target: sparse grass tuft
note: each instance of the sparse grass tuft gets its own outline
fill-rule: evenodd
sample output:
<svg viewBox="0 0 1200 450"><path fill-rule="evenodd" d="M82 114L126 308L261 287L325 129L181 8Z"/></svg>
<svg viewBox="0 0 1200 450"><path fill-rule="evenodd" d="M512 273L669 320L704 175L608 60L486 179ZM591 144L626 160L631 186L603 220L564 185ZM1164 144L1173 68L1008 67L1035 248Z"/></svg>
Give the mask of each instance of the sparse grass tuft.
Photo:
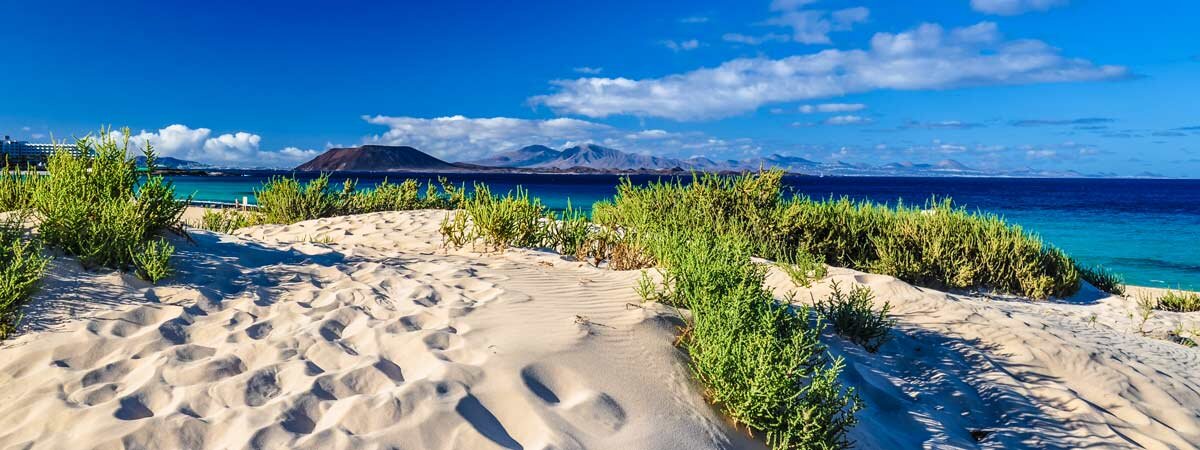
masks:
<svg viewBox="0 0 1200 450"><path fill-rule="evenodd" d="M198 223L192 224L194 227L211 231L228 234L238 229L255 225L261 220L261 216L254 212L246 211L242 211L235 209L206 209Z"/></svg>
<svg viewBox="0 0 1200 450"><path fill-rule="evenodd" d="M813 281L819 280L827 275L828 269L823 262L823 257L815 256L803 250L797 250L796 254L791 261L780 261L776 262L776 266L786 273L796 285L806 287L811 287Z"/></svg>
<svg viewBox="0 0 1200 450"><path fill-rule="evenodd" d="M530 198L527 191L519 187L513 192L509 192L504 197L493 195L486 185L476 184L474 196L465 202L464 209L470 218L470 224L473 230L472 236L481 239L486 251L501 251L509 247L539 247L543 244L546 234L545 218L546 209L537 198Z"/></svg>
<svg viewBox="0 0 1200 450"><path fill-rule="evenodd" d="M1157 299L1157 308L1168 311L1179 312L1193 312L1200 311L1200 293L1194 292L1169 290Z"/></svg>
<svg viewBox="0 0 1200 450"><path fill-rule="evenodd" d="M173 271L169 262L170 257L174 254L175 248L163 239L147 243L141 250L134 252L132 256L137 276L152 283L155 283L170 276Z"/></svg>
<svg viewBox="0 0 1200 450"><path fill-rule="evenodd" d="M839 282L831 282L832 291L826 298L814 301L815 309L832 327L836 334L844 337L861 346L869 352L874 353L890 339L890 332L896 321L887 316L892 306L886 301L877 313L874 309L872 291L869 287L854 285L848 293L841 290Z"/></svg>
<svg viewBox="0 0 1200 450"><path fill-rule="evenodd" d="M426 185L425 194L421 195L419 182L413 179L407 179L397 185L386 180L371 189L358 189L356 180L344 180L340 190L331 188L329 174L324 174L313 180L303 183L294 177L274 177L254 192L258 205L253 223L288 224L331 216L419 209L444 209L458 207L465 199L464 190L451 184L444 178L439 178L440 189L431 182Z"/></svg>
<svg viewBox="0 0 1200 450"><path fill-rule="evenodd" d="M1124 279L1121 275L1102 266L1095 266L1091 267L1079 267L1080 277L1102 291L1115 295L1124 295L1126 291Z"/></svg>

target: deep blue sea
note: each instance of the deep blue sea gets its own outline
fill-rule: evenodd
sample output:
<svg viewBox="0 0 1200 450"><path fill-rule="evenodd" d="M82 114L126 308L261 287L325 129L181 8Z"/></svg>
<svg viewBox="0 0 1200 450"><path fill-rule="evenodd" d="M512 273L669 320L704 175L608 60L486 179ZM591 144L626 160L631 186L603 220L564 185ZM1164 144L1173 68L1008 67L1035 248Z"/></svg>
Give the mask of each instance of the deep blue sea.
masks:
<svg viewBox="0 0 1200 450"><path fill-rule="evenodd" d="M910 204L922 204L933 195L952 197L956 204L970 209L995 213L1036 233L1085 263L1101 264L1122 273L1130 284L1191 289L1200 289L1200 180L955 178L821 177L786 177L787 189L816 198L843 196L892 204L901 200ZM599 200L613 196L620 177L613 175L446 174L454 184L485 182L498 194L522 185L551 208L562 209L569 198L575 207L586 207ZM232 202L246 196L253 202L253 190L275 173L256 171L218 176L170 176L180 194L194 194L196 200ZM352 174L333 178L338 184L347 177L357 179L360 187L370 187L384 179L376 174ZM428 174L392 175L393 182L408 177L426 180L437 176ZM632 177L633 183L645 183L663 178L657 175ZM301 178L310 178L316 175L296 174Z"/></svg>

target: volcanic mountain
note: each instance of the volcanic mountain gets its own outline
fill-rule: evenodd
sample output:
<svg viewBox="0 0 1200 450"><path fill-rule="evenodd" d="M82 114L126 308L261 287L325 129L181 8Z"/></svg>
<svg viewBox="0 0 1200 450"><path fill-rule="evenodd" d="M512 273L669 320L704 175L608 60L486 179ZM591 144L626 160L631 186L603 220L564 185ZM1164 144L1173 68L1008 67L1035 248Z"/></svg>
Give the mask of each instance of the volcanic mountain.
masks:
<svg viewBox="0 0 1200 450"><path fill-rule="evenodd" d="M481 166L518 168L523 167L530 167L550 162L559 158L563 152L543 145L531 145L513 151L501 153L486 159L469 162L473 164Z"/></svg>
<svg viewBox="0 0 1200 450"><path fill-rule="evenodd" d="M460 170L458 166L444 161L411 147L405 146L364 145L359 147L343 148L334 148L299 166L294 170L303 171L427 171Z"/></svg>

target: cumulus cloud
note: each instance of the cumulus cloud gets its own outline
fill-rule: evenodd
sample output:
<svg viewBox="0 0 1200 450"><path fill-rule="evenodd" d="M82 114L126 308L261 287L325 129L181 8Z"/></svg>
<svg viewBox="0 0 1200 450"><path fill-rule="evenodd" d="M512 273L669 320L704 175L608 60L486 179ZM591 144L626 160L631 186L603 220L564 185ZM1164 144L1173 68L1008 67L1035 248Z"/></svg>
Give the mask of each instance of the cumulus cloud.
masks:
<svg viewBox="0 0 1200 450"><path fill-rule="evenodd" d="M782 9L776 9L773 4L773 9L780 12L780 14L767 20L765 24L791 28L793 41L808 44L831 44L830 33L834 31L848 31L856 24L866 22L869 16L869 10L864 7L856 7L833 11L832 13L820 10Z"/></svg>
<svg viewBox="0 0 1200 450"><path fill-rule="evenodd" d="M1069 0L971 0L971 5L974 10L989 14L1010 16L1017 15L1032 11L1045 11L1055 7L1066 5Z"/></svg>
<svg viewBox="0 0 1200 450"><path fill-rule="evenodd" d="M603 71L603 67L595 67L584 66L580 67L576 67L572 70L579 73L591 75L595 75L599 74Z"/></svg>
<svg viewBox="0 0 1200 450"><path fill-rule="evenodd" d="M903 33L876 33L867 48L860 50L835 49L777 59L763 57L733 59L714 68L705 68L659 78L641 79L594 77L553 81L557 92L531 98L532 103L546 105L556 112L598 117L624 114L686 120L720 118L754 110L765 104L816 99L877 90L928 90L987 85L1005 85L1118 79L1129 77L1129 70L1123 66L1098 65L1083 59L1063 57L1058 50L1039 40L1002 40L994 23L984 22L972 26L947 30L936 24L924 24Z"/></svg>
<svg viewBox="0 0 1200 450"><path fill-rule="evenodd" d="M669 49L676 52L693 50L700 47L701 43L695 39L680 41L668 40L662 41L662 44Z"/></svg>
<svg viewBox="0 0 1200 450"><path fill-rule="evenodd" d="M214 136L212 130L207 128L198 128L194 129L182 124L173 124L155 131L144 130L131 136L131 146L141 150L146 143L150 144L160 156L166 156L218 165L262 167L291 167L316 156L320 152L291 147L278 151L264 150L260 148L261 139L259 135L246 132L228 133Z"/></svg>
<svg viewBox="0 0 1200 450"><path fill-rule="evenodd" d="M856 103L826 103L813 105L809 104L799 106L798 111L805 114L820 113L831 113L854 112L862 110L866 108L866 104Z"/></svg>

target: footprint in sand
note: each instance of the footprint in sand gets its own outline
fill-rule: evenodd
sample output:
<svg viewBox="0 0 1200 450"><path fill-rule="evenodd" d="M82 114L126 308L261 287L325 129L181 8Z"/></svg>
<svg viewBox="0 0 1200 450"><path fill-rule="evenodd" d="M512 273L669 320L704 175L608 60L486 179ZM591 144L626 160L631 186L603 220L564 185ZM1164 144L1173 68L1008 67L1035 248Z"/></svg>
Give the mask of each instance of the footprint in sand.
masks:
<svg viewBox="0 0 1200 450"><path fill-rule="evenodd" d="M580 377L564 368L538 364L531 364L522 369L520 375L523 382L533 395L548 405L566 421L580 429L593 434L600 435L617 431L623 427L626 421L626 413L617 401L607 394L586 389L578 381Z"/></svg>

